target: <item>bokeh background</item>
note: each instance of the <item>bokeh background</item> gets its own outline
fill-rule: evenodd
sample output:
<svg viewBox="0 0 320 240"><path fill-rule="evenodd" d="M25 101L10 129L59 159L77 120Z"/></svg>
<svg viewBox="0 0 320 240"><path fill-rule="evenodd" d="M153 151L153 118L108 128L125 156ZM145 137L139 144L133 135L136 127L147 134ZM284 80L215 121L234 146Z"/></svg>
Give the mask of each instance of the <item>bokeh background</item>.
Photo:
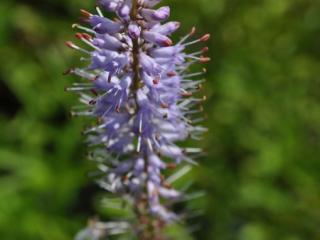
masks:
<svg viewBox="0 0 320 240"><path fill-rule="evenodd" d="M194 25L198 26L198 34L209 32L214 36L208 43L213 61L208 65L207 83L204 90L208 98L205 106L207 117L206 125L211 129L201 143L208 153L200 159L201 166L194 171L195 186L207 192L207 196L200 201L205 213L198 221L200 228L194 232L193 238L204 240L320 240L320 89L320 0L164 0L163 3L172 5L172 18L182 21L181 33L186 33ZM86 160L83 139L80 132L88 121L81 119L69 119L68 114L69 108L77 102L76 96L64 92L64 87L74 81L74 77L63 77L61 73L67 68L79 64L79 55L63 46L64 41L74 38L71 24L77 20L80 8L94 9L94 0L0 0L0 240L69 240L86 224L86 220L98 213L108 217L103 211L99 199L103 193L86 174L93 166ZM179 240L188 238L175 237Z"/></svg>

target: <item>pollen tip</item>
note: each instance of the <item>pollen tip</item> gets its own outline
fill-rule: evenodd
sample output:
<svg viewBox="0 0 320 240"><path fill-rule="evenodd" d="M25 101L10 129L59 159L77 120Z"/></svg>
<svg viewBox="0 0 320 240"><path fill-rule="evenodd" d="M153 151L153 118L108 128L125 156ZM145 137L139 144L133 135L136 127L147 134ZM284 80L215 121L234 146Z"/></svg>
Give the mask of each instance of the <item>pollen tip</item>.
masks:
<svg viewBox="0 0 320 240"><path fill-rule="evenodd" d="M172 77L176 76L176 72L170 71L172 72L168 72L167 75L168 77Z"/></svg>
<svg viewBox="0 0 320 240"><path fill-rule="evenodd" d="M98 117L97 120L97 124L99 124L103 123L103 119L100 117Z"/></svg>
<svg viewBox="0 0 320 240"><path fill-rule="evenodd" d="M199 59L200 63L206 63L210 61L212 59L208 57L200 57L200 61Z"/></svg>
<svg viewBox="0 0 320 240"><path fill-rule="evenodd" d="M91 105L95 105L96 104L96 100L90 100L89 103Z"/></svg>
<svg viewBox="0 0 320 240"><path fill-rule="evenodd" d="M76 28L79 27L79 24L75 23L73 25L72 23L72 28Z"/></svg>
<svg viewBox="0 0 320 240"><path fill-rule="evenodd" d="M193 26L189 34L190 34L190 36L195 34L196 30L196 28L197 27Z"/></svg>
<svg viewBox="0 0 320 240"><path fill-rule="evenodd" d="M91 40L93 38L90 34L84 33L82 33L83 37L88 40Z"/></svg>
<svg viewBox="0 0 320 240"><path fill-rule="evenodd" d="M80 9L80 12L83 16L88 18L92 16L93 15L89 12L83 9Z"/></svg>
<svg viewBox="0 0 320 240"><path fill-rule="evenodd" d="M88 79L92 82L96 81L99 77L97 76L93 77L95 78Z"/></svg>
<svg viewBox="0 0 320 240"><path fill-rule="evenodd" d="M76 38L81 39L83 38L83 35L81 33L77 33L75 34Z"/></svg>
<svg viewBox="0 0 320 240"><path fill-rule="evenodd" d="M72 49L75 49L75 44L71 41L66 41L65 44L66 46Z"/></svg>
<svg viewBox="0 0 320 240"><path fill-rule="evenodd" d="M192 92L183 92L181 95L184 97L191 97L193 95Z"/></svg>
<svg viewBox="0 0 320 240"><path fill-rule="evenodd" d="M169 108L169 105L166 103L161 103L161 107L165 109Z"/></svg>
<svg viewBox="0 0 320 240"><path fill-rule="evenodd" d="M61 74L65 75L68 75L72 73L73 73L73 68L70 68L66 70Z"/></svg>
<svg viewBox="0 0 320 240"><path fill-rule="evenodd" d="M204 53L208 52L209 50L209 48L208 47L204 47L201 51Z"/></svg>
<svg viewBox="0 0 320 240"><path fill-rule="evenodd" d="M163 45L166 47L174 45L173 44L172 40L168 39L167 40L163 42Z"/></svg>
<svg viewBox="0 0 320 240"><path fill-rule="evenodd" d="M205 42L210 39L210 34L206 34L200 38L200 41Z"/></svg>
<svg viewBox="0 0 320 240"><path fill-rule="evenodd" d="M154 86L155 85L159 84L159 79L154 79L153 82Z"/></svg>

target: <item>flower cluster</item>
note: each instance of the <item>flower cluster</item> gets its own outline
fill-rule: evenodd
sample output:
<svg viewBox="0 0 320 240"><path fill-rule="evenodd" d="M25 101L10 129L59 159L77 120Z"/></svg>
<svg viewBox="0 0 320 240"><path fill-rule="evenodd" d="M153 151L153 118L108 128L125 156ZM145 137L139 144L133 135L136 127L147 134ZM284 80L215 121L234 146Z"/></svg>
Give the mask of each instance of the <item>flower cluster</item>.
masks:
<svg viewBox="0 0 320 240"><path fill-rule="evenodd" d="M171 183L187 169L183 168L177 173L167 178L163 175L164 170L174 168L183 163L195 164L193 157L202 151L197 148L181 148L176 143L189 138L198 139L206 129L195 124L203 120L198 114L202 110L196 107L205 99L194 94L201 89L202 79L194 80L206 71L192 73L188 70L193 63L204 63L210 61L202 55L209 50L206 47L199 51L188 53L184 52L188 46L209 40L209 33L194 40L188 40L195 34L195 27L175 45L169 36L181 26L179 22L165 22L170 14L170 8L166 6L153 9L161 0L99 0L98 5L117 16L112 20L103 16L101 10L97 7L97 15L81 10L82 18L90 27L74 24L74 28L80 29L84 33L77 33L76 37L90 47L90 51L77 45L70 41L66 42L69 47L83 52L85 56L81 59L88 63L86 67L69 69L67 73L75 74L90 81L74 84L66 90L77 92L84 106L76 108L71 113L76 116L90 116L98 119L98 124L85 130L88 143L92 148L92 158L98 162L103 174L100 185L113 194L130 200L139 221L148 224L148 219L153 219L158 227L179 219L178 215L169 209L170 203L184 198L184 194L172 188ZM158 239L145 231L143 226L139 226L136 232L143 239ZM91 239L98 239L105 234L100 231L93 231L91 227ZM118 229L121 224L112 224L107 225ZM126 224L122 230L128 230Z"/></svg>

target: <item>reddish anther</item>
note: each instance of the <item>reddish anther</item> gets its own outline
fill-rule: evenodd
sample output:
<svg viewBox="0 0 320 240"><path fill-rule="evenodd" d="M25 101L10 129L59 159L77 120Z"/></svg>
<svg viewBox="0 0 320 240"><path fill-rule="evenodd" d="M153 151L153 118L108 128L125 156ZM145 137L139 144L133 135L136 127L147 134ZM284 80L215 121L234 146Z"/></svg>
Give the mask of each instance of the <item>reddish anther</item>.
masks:
<svg viewBox="0 0 320 240"><path fill-rule="evenodd" d="M200 41L205 42L210 39L210 34L206 34L200 38Z"/></svg>

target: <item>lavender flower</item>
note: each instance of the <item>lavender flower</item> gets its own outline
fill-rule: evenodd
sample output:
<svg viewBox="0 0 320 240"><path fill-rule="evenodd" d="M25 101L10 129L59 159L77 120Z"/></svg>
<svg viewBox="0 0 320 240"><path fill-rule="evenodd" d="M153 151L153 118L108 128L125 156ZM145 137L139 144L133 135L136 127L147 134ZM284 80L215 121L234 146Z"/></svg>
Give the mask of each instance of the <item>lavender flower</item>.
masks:
<svg viewBox="0 0 320 240"><path fill-rule="evenodd" d="M165 177L165 170L175 168L180 164L195 164L192 157L202 152L197 148L181 148L176 143L189 138L198 139L206 129L200 126L192 125L202 121L202 117L195 117L201 110L194 109L205 99L193 96L201 87L202 80L194 80L193 78L202 75L205 71L190 73L188 68L195 63L205 63L211 59L203 56L208 48L192 53L185 52L188 46L209 40L209 34L194 40L189 40L195 33L195 27L175 45L169 36L179 28L180 22L172 22L162 23L170 16L170 8L166 6L153 9L161 0L99 0L98 4L107 11L115 13L116 18L112 20L103 16L101 10L97 8L98 16L81 9L84 20L91 26L89 28L75 23L73 27L85 31L75 35L92 49L88 51L69 41L65 43L71 48L78 50L85 54L84 60L89 62L86 67L70 69L67 73L71 73L90 81L74 84L66 90L77 92L83 105L71 112L75 116L90 116L98 119L98 124L84 131L87 136L87 141L92 150L91 157L96 161L103 175L99 182L103 188L130 203L136 215L136 220L130 223L91 223L89 228L79 233L77 239L100 239L106 236L131 231L135 232L140 239L164 239L161 230L165 225L179 220L181 216L170 210L171 203L184 199L185 194L172 188L172 183L180 176L190 170L189 166L183 167L171 176Z"/></svg>

